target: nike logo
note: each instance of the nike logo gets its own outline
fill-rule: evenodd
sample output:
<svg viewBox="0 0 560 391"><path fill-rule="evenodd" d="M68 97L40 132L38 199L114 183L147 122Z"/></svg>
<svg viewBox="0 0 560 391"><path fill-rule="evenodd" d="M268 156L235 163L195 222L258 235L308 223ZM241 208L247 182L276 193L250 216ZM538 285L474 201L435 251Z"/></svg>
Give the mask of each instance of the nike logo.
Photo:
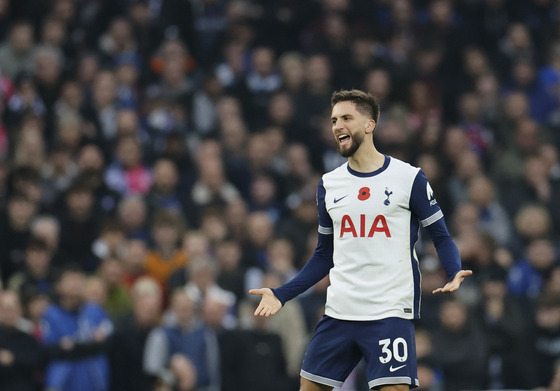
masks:
<svg viewBox="0 0 560 391"><path fill-rule="evenodd" d="M337 203L348 196L349 195L346 195L342 197L337 199L337 198L334 199L334 203Z"/></svg>
<svg viewBox="0 0 560 391"><path fill-rule="evenodd" d="M394 372L407 366L405 365L407 364L393 368L392 364L389 369L390 372Z"/></svg>

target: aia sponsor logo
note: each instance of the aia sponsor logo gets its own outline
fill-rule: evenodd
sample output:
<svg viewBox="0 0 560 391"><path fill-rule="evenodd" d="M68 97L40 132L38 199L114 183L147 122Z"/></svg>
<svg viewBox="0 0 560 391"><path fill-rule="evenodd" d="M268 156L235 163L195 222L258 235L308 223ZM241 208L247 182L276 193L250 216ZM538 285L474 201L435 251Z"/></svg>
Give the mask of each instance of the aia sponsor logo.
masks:
<svg viewBox="0 0 560 391"><path fill-rule="evenodd" d="M367 221L365 214L361 214L358 221L354 222L349 215L344 215L341 221L340 238L342 238L346 235L351 236L355 238L360 237L362 238L367 237L373 237L376 233L383 234L389 239L391 235L385 216L381 215L377 215L372 221Z"/></svg>

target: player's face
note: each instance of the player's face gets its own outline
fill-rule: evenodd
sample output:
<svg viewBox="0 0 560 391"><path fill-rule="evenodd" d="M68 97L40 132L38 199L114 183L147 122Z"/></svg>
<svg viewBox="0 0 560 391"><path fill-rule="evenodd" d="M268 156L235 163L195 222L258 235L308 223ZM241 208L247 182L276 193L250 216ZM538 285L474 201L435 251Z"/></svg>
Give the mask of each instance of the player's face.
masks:
<svg viewBox="0 0 560 391"><path fill-rule="evenodd" d="M359 149L365 138L365 131L370 120L360 113L352 102L347 101L336 103L332 110L331 120L332 124L332 131L334 136L338 151L343 157L350 157Z"/></svg>

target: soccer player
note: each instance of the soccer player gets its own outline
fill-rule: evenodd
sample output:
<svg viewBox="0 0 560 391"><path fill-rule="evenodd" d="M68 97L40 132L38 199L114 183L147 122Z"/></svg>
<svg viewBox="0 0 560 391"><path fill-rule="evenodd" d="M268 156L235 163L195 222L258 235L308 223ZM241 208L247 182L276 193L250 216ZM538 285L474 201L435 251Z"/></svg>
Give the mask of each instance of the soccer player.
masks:
<svg viewBox="0 0 560 391"><path fill-rule="evenodd" d="M301 370L301 391L330 391L334 387L340 387L361 358L365 358L369 388L384 391L404 391L418 386L413 320L420 315L420 271L414 248L420 224L426 228L430 234L443 267L450 278L444 287L436 289L433 293L457 291L464 279L473 271L462 270L458 251L446 228L442 213L427 179L420 169L381 153L374 147L373 134L380 115L380 107L373 96L358 90L344 90L332 94L332 130L340 154L348 159L347 163L324 175L318 185L317 196L319 219L319 240L315 252L297 276L279 289L260 288L251 290L250 294L263 295L255 312L255 316L270 316L280 310L284 303L300 294L329 274L331 284L328 290L324 317L319 321L309 345Z"/></svg>

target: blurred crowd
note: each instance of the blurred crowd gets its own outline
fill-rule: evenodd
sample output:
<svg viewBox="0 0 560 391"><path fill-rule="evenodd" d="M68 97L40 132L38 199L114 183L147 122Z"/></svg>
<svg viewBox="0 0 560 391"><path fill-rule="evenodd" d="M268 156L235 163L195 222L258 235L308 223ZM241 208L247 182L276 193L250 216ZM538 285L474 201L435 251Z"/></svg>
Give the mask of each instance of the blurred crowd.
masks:
<svg viewBox="0 0 560 391"><path fill-rule="evenodd" d="M247 296L249 288L280 286L294 276L313 252L317 241L316 187L322 174L345 162L336 152L330 121L330 95L337 89L359 88L373 93L381 103L382 113L373 138L380 151L421 167L430 181L466 268L475 271L456 295L434 296L430 293L447 280L428 237L421 232L417 252L423 277L422 318L416 323L420 386L422 391L497 390L512 389L560 391L560 1L547 0L0 0L0 390L113 391L175 390L188 391L297 391L299 369L309 336L323 312L328 279L321 282L270 318L254 318L255 299ZM360 365L342 388L348 391L368 389Z"/></svg>

